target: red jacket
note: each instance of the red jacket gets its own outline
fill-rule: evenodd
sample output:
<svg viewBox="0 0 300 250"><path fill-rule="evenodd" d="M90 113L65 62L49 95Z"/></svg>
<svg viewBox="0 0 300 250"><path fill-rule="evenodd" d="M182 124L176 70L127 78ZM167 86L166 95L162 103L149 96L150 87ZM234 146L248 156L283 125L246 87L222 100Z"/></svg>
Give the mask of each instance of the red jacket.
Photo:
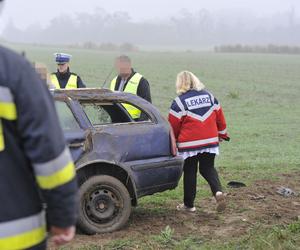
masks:
<svg viewBox="0 0 300 250"><path fill-rule="evenodd" d="M190 90L176 98L172 103L168 119L172 127L173 128L179 151L185 151L216 147L219 145L219 138L227 140L229 139L227 132L225 118L221 107L217 99L212 94L205 90L198 91L194 90Z"/></svg>

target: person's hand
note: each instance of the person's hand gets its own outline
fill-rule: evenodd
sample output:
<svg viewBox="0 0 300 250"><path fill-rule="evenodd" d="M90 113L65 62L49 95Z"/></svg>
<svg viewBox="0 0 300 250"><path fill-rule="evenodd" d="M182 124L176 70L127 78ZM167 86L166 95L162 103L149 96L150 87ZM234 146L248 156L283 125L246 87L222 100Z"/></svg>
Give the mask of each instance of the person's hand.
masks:
<svg viewBox="0 0 300 250"><path fill-rule="evenodd" d="M64 244L68 243L74 238L76 229L75 226L72 226L68 228L61 228L53 226L50 228L51 238L55 245L59 246Z"/></svg>
<svg viewBox="0 0 300 250"><path fill-rule="evenodd" d="M228 143L230 141L230 137L220 137L219 135L219 142L227 141Z"/></svg>

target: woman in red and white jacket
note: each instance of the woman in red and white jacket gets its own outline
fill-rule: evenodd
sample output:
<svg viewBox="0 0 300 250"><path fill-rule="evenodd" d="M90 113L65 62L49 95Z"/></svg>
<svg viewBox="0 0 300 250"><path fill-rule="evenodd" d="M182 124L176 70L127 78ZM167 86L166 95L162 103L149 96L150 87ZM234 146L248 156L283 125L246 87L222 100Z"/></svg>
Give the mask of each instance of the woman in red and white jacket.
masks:
<svg viewBox="0 0 300 250"><path fill-rule="evenodd" d="M204 84L192 73L188 71L183 71L177 75L176 87L178 96L172 103L168 118L174 132L178 149L178 154L182 156L185 160L184 165L184 203L177 206L177 210L195 212L194 202L196 193L197 169L199 163L199 172L206 180L209 184L212 192L216 199L217 203L217 210L220 212L224 210L226 206L225 199L217 172L214 166L215 156L219 154L219 142L223 140L230 140L226 128L225 118L221 107L217 99L211 93L204 89Z"/></svg>

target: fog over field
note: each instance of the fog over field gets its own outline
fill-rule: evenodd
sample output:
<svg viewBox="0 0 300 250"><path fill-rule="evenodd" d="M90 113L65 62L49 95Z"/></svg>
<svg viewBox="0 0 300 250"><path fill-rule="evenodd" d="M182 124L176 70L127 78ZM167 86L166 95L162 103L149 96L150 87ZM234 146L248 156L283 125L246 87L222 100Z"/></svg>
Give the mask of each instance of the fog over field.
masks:
<svg viewBox="0 0 300 250"><path fill-rule="evenodd" d="M120 0L104 1L100 0L78 1L66 0L38 1L6 0L0 21L0 35L2 39L12 42L47 44L82 44L88 42L99 44L104 43L122 44L127 42L140 46L154 46L196 48L201 48L224 44L264 45L268 44L285 45L300 45L300 2L296 0L261 0L246 1L230 0L226 1L220 0L187 0L183 1L175 0L161 0L144 1L132 0L124 1Z"/></svg>

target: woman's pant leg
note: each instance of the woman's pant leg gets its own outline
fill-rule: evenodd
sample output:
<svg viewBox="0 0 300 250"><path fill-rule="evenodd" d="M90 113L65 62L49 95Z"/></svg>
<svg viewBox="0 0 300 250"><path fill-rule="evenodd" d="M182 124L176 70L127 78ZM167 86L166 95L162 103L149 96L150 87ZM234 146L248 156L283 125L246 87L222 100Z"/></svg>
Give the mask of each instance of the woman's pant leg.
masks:
<svg viewBox="0 0 300 250"><path fill-rule="evenodd" d="M199 170L201 175L203 176L210 186L212 192L215 197L216 192L218 191L222 191L222 187L220 182L218 174L214 166L215 154L207 153L201 153L203 154L198 154L199 164Z"/></svg>
<svg viewBox="0 0 300 250"><path fill-rule="evenodd" d="M194 202L196 194L197 176L197 172L198 160L197 156L193 156L195 157L190 157L185 160L184 165L184 191L184 202L185 206L190 207L194 207Z"/></svg>

